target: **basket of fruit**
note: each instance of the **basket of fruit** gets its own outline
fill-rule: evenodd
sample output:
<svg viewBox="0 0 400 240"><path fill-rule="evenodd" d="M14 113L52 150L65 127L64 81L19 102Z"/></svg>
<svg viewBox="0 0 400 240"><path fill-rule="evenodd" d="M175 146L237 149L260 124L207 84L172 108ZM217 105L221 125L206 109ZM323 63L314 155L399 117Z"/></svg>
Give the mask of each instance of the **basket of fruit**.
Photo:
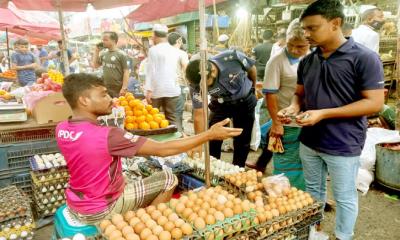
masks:
<svg viewBox="0 0 400 240"><path fill-rule="evenodd" d="M173 133L177 131L177 127L174 125L170 125L168 120L166 120L164 114L160 113L159 109L154 108L150 105L146 105L140 100L135 98L132 93L128 93L122 96L117 99L116 104L118 106L124 107L125 111L125 118L124 125L126 130L134 134L143 136L152 135L157 135L162 134Z"/></svg>
<svg viewBox="0 0 400 240"><path fill-rule="evenodd" d="M3 73L0 73L0 81L11 81L9 80L13 81L17 79L17 72L14 70L8 70Z"/></svg>
<svg viewBox="0 0 400 240"><path fill-rule="evenodd" d="M8 92L4 90L1 90L0 88L0 101L5 102L13 101L17 100L15 98L15 96L14 96Z"/></svg>

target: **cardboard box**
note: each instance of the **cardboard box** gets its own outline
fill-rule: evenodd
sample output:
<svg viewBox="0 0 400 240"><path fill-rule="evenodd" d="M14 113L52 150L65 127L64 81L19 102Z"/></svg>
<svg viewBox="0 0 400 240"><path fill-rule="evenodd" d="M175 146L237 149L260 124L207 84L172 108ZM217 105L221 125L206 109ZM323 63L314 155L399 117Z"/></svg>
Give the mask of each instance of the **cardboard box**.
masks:
<svg viewBox="0 0 400 240"><path fill-rule="evenodd" d="M72 111L66 100L61 93L55 93L43 98L38 101L33 109L32 114L38 124L44 124L53 122L57 122L65 120L72 116Z"/></svg>

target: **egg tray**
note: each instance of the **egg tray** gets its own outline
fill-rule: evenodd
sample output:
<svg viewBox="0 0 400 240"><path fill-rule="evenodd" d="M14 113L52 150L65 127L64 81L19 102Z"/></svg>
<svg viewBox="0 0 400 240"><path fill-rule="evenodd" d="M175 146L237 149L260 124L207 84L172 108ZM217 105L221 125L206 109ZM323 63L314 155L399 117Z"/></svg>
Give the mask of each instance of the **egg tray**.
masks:
<svg viewBox="0 0 400 240"><path fill-rule="evenodd" d="M205 171L199 168L194 168L189 174L205 182ZM216 186L221 184L220 183L222 180L222 178L211 173L210 174L210 181L212 186Z"/></svg>
<svg viewBox="0 0 400 240"><path fill-rule="evenodd" d="M28 232L28 236L33 236L33 234L35 226L33 223L30 227L26 227L24 226L19 229L11 228L10 229L10 230L6 232L4 231L0 231L0 237L6 237L4 238L9 239L12 234L17 234L15 235L20 236L21 232L24 231ZM20 239L22 238L18 238L16 239Z"/></svg>
<svg viewBox="0 0 400 240"><path fill-rule="evenodd" d="M255 229L259 234L259 238L257 239L262 239L279 231L286 229L295 225L296 224L300 223L305 220L322 212L323 210L322 208L323 204L318 202L306 207L296 211L290 212L278 217L276 217L264 223L262 223L256 226Z"/></svg>
<svg viewBox="0 0 400 240"><path fill-rule="evenodd" d="M53 216L58 208L64 204L65 204L65 199L64 202L60 201L56 201L56 202L50 204L46 204L47 205L43 207L45 208L41 208L38 203L37 205L35 202L35 209L38 217L41 218L47 217L49 216ZM48 205L49 205L51 206L49 207ZM47 213L45 212L48 211Z"/></svg>
<svg viewBox="0 0 400 240"><path fill-rule="evenodd" d="M13 185L8 187L0 189L0 211L4 212L5 216L0 220L0 223L3 223L22 218L30 217L32 216L31 211L29 200L16 186ZM17 213L13 212L19 207L24 207L25 209L24 213Z"/></svg>
<svg viewBox="0 0 400 240"><path fill-rule="evenodd" d="M245 190L246 187L244 186L239 187L233 184L225 178L222 178L222 184L225 189L230 193L234 195L236 197L238 197L242 199L247 199L247 194Z"/></svg>
<svg viewBox="0 0 400 240"><path fill-rule="evenodd" d="M39 172L34 172L32 171L30 172L32 180L32 184L34 187L51 186L49 185L65 184L69 179L69 175L68 170L64 169L59 171ZM45 177L45 180L41 180L42 177ZM57 174L60 174L61 176L56 177Z"/></svg>
<svg viewBox="0 0 400 240"><path fill-rule="evenodd" d="M32 171L37 172L42 172L44 173L49 172L62 171L67 170L67 166L65 165L60 166L56 167L46 168L39 168L35 158L33 156L29 158L29 160L30 166Z"/></svg>

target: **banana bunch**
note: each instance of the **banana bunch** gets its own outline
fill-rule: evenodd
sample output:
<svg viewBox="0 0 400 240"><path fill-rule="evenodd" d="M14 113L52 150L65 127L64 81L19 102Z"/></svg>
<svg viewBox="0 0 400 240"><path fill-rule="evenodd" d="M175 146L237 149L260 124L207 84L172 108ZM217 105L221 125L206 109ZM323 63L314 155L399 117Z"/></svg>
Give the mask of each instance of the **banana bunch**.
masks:
<svg viewBox="0 0 400 240"><path fill-rule="evenodd" d="M270 136L269 139L268 150L274 153L284 153L283 143L282 142L280 137Z"/></svg>

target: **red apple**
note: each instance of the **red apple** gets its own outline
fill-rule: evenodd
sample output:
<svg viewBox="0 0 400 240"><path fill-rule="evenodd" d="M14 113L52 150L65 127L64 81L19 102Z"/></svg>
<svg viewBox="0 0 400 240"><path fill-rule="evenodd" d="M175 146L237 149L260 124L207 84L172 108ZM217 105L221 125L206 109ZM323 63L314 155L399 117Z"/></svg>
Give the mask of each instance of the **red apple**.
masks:
<svg viewBox="0 0 400 240"><path fill-rule="evenodd" d="M44 79L42 78L38 78L37 81L38 84L40 84L44 83Z"/></svg>
<svg viewBox="0 0 400 240"><path fill-rule="evenodd" d="M48 73L43 73L42 72L41 77L45 79L49 78L49 77Z"/></svg>

